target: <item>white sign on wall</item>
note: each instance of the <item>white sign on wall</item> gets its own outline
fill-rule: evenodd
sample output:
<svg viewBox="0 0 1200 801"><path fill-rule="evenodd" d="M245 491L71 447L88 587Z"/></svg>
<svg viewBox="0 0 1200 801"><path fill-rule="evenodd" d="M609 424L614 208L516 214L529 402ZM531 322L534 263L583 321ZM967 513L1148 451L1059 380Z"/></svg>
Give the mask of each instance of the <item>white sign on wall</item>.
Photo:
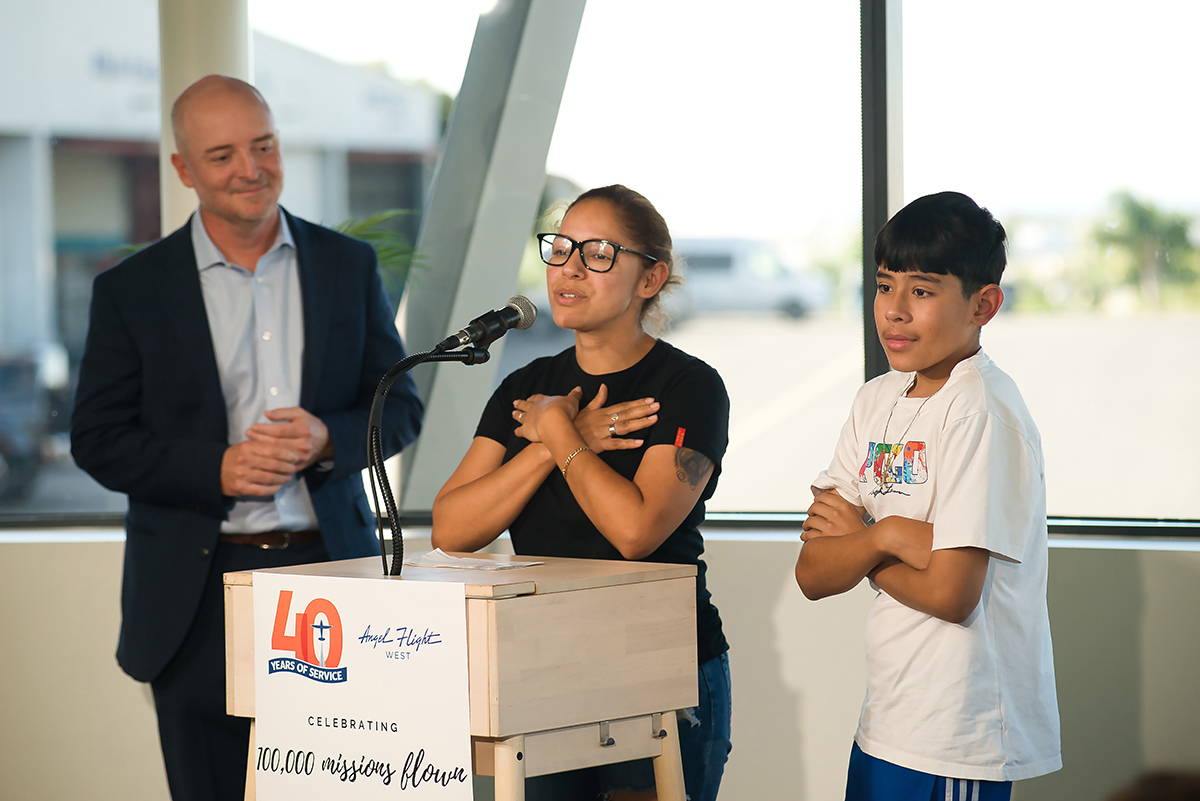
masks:
<svg viewBox="0 0 1200 801"><path fill-rule="evenodd" d="M472 799L464 588L461 584L254 573L256 747L256 794L261 800L305 798L385 799Z"/></svg>

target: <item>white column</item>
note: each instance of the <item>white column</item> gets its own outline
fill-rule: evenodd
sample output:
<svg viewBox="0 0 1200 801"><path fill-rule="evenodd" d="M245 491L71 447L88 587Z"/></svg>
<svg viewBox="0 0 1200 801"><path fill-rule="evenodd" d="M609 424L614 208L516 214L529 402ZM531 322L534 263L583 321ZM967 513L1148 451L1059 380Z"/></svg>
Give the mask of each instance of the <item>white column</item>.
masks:
<svg viewBox="0 0 1200 801"><path fill-rule="evenodd" d="M49 137L36 134L10 137L0 136L0 351L40 354L45 346L57 340L56 334L52 194L52 155Z"/></svg>
<svg viewBox="0 0 1200 801"><path fill-rule="evenodd" d="M253 82L252 43L248 17L247 0L159 0L160 86L162 113L162 130L160 144L160 180L163 235L185 223L197 204L194 192L181 184L170 160L175 147L170 121L171 108L176 98L188 85L208 74L220 74Z"/></svg>

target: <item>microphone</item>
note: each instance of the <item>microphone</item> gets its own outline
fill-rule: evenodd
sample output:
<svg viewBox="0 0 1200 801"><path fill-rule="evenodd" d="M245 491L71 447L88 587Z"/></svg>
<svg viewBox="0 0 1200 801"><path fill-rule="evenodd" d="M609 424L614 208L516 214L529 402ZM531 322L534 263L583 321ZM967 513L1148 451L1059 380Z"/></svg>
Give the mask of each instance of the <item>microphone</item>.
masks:
<svg viewBox="0 0 1200 801"><path fill-rule="evenodd" d="M490 311L474 319L463 329L439 343L434 350L443 351L470 344L484 349L512 328L523 330L532 326L537 316L537 307L525 297L519 295L511 298L505 306L497 310Z"/></svg>

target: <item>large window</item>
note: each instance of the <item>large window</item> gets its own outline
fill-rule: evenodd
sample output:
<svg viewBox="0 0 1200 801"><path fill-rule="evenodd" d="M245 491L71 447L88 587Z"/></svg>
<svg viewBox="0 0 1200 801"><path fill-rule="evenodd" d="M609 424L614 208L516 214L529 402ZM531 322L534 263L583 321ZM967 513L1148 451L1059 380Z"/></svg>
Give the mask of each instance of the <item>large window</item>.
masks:
<svg viewBox="0 0 1200 801"><path fill-rule="evenodd" d="M591 2L586 7L547 164L548 172L582 189L620 182L646 195L665 217L685 266L686 284L668 304L676 319L662 336L721 372L731 398L730 444L711 511L803 510L812 502L808 484L827 463L863 372L860 300L860 210L861 206L859 21L857 3L789 4L760 0L737 5L623 2ZM530 297L545 296L544 271L535 261L523 278ZM506 343L505 362L514 362L519 339ZM569 332L544 346L545 350L571 344Z"/></svg>
<svg viewBox="0 0 1200 801"><path fill-rule="evenodd" d="M1200 5L1148 0L1117 14L1100 7L1013 0L999 9L944 0L908 0L903 7L903 199L944 189L962 190L996 213L1011 234L1005 310L984 332L984 348L1017 380L1042 431L1052 515L1200 519L1185 455L1200 395L1187 347L1200 325L1200 157L1195 147L1189 34L1200 26ZM688 284L668 304L676 317L662 335L721 371L732 402L730 444L712 511L803 511L811 479L826 465L863 373L863 345L874 333L862 319L860 26L858 3L659 3L595 0L586 7L547 165L547 206L592 186L623 182L650 197L671 225ZM125 3L104 14L79 1L70 26L54 25L38 4L0 4L0 514L119 511L125 502L76 471L67 451L66 430L93 275L119 256L112 246L147 240L157 226L157 56L153 3ZM461 82L478 14L494 5L486 0L418 4L349 0L333 15L317 1L250 0L257 78L277 110L289 171L285 205L330 224L385 206L421 207L448 107ZM500 373L570 343L570 333L546 329L546 322L505 344ZM531 248L518 288L538 301L544 273ZM392 221L411 240L418 217Z"/></svg>
<svg viewBox="0 0 1200 801"><path fill-rule="evenodd" d="M1115 8L1014 0L998 7L941 0L913 0L904 5L904 175L906 200L944 189L963 191L991 209L1006 226L1010 239L1009 266L1005 275L1006 311L984 330L984 349L1016 380L1040 428L1046 458L1049 510L1052 515L1200 519L1200 494L1194 487L1187 444L1197 433L1200 379L1188 354L1200 327L1200 160L1193 138L1198 116L1192 97L1195 71L1191 40L1200 23L1200 5L1156 0Z"/></svg>

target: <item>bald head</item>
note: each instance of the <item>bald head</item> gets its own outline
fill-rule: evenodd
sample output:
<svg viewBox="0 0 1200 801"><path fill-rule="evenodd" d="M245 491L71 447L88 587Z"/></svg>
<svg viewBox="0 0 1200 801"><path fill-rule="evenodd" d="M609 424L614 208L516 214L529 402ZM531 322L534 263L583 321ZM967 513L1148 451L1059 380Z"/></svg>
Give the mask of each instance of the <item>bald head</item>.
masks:
<svg viewBox="0 0 1200 801"><path fill-rule="evenodd" d="M184 153L189 144L189 131L194 126L196 117L214 107L226 107L230 101L259 105L273 126L273 119L268 104L256 88L243 80L221 75L208 75L191 84L178 97L172 107L171 121L177 152Z"/></svg>
<svg viewBox="0 0 1200 801"><path fill-rule="evenodd" d="M224 222L243 232L269 237L278 220L277 202L283 187L283 174L277 132L269 107L256 89L243 81L223 76L210 75L192 84L179 96L172 109L172 124L177 147L171 161L184 185L195 189L206 226L216 242L218 235L213 231Z"/></svg>

